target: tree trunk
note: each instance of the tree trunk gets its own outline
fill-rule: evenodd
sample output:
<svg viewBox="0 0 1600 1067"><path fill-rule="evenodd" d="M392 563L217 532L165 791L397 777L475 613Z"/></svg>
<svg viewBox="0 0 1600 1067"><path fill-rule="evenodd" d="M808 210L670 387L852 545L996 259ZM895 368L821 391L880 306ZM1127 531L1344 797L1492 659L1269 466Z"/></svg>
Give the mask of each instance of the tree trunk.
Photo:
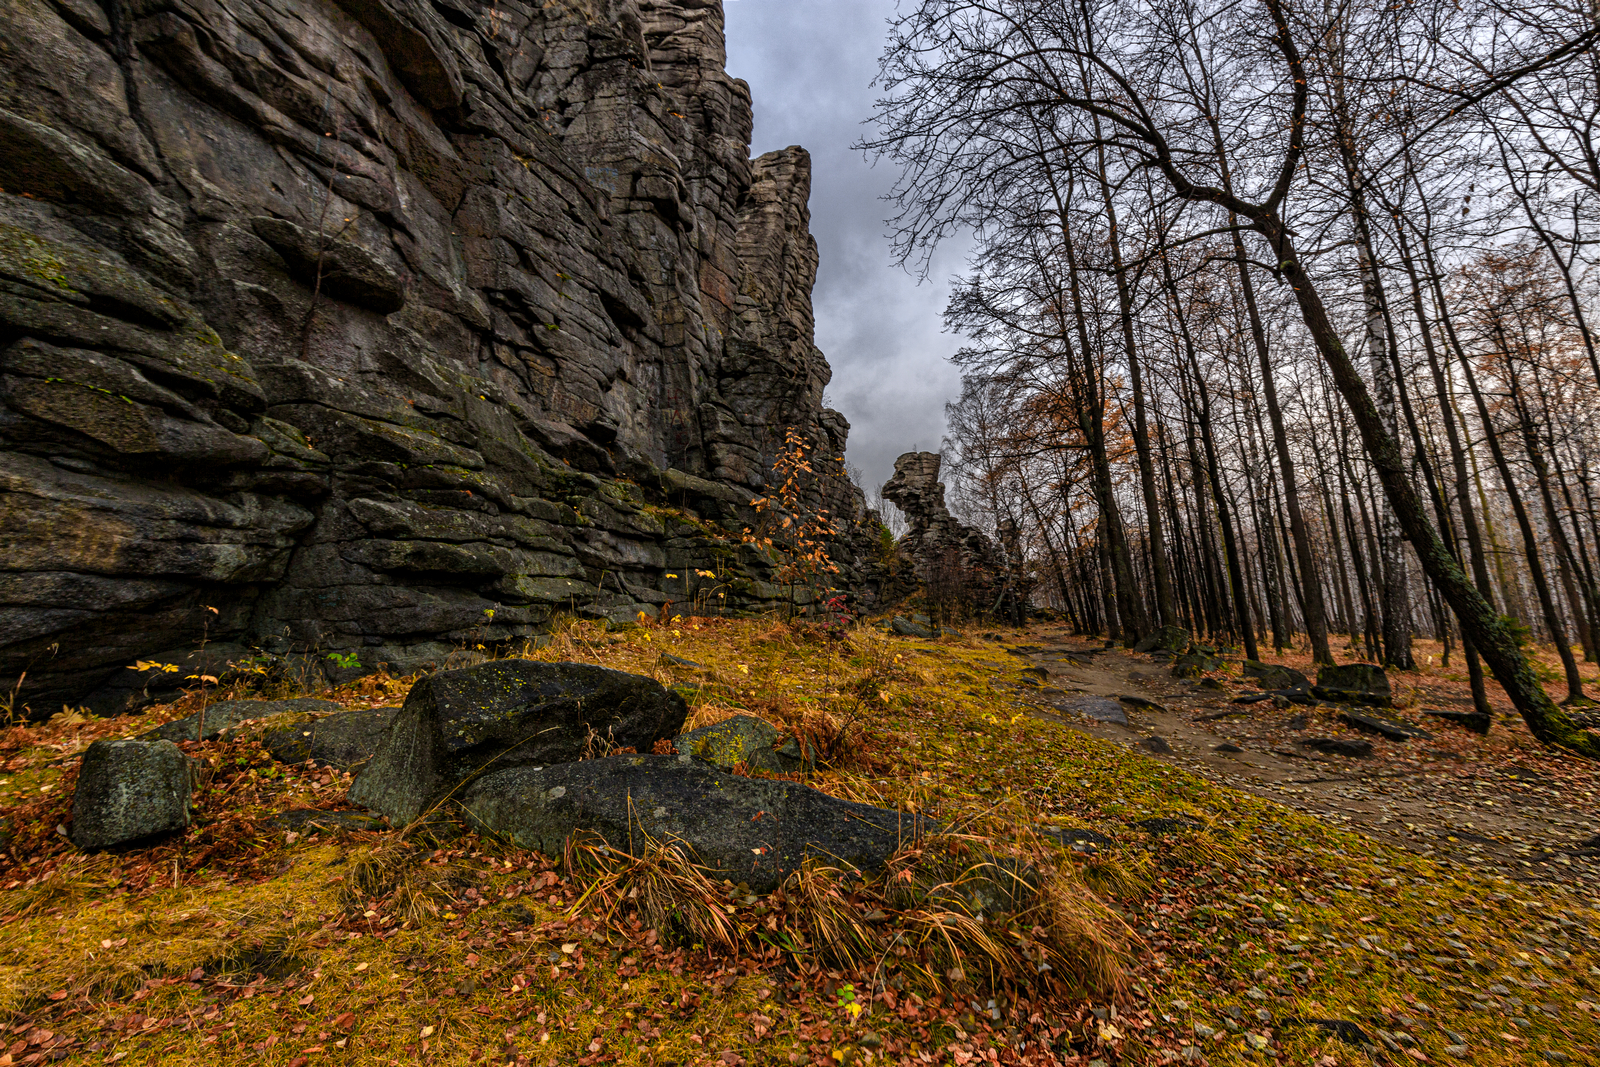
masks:
<svg viewBox="0 0 1600 1067"><path fill-rule="evenodd" d="M1275 219L1257 220L1301 309L1301 316L1352 415L1395 515L1426 571L1456 612L1464 633L1470 636L1536 737L1592 758L1600 757L1600 739L1582 729L1545 693L1507 626L1459 568L1432 529L1406 473L1401 452L1346 351L1309 276L1303 268L1289 235Z"/></svg>

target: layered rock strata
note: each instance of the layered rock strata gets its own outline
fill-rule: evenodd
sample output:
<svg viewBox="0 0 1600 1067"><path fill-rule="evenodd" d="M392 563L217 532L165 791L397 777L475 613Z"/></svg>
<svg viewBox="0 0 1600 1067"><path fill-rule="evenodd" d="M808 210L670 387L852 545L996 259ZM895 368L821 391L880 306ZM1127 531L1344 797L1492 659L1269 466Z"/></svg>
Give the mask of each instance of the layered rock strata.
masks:
<svg viewBox="0 0 1600 1067"><path fill-rule="evenodd" d="M144 658L210 667L252 655L411 669L461 646L533 636L558 609L621 619L695 601L748 609L779 600L769 560L737 540L789 427L840 468L848 423L820 401L831 371L813 343L810 295L818 254L808 230L809 157L796 147L751 160L749 87L726 74L720 0L14 0L0 7L0 685L38 714L72 702L111 712L143 699L153 676L129 666ZM811 504L851 523L860 497L840 475L810 488Z"/></svg>
<svg viewBox="0 0 1600 1067"><path fill-rule="evenodd" d="M942 458L937 453L917 452L902 454L896 461L894 474L881 490L883 498L896 506L904 515L910 528L900 541L900 549L910 560L930 605L947 616L969 613L1009 615L1020 626L1025 608L1025 596L1020 577L1008 563L1005 552L979 529L960 522L947 508L944 485L939 479Z"/></svg>

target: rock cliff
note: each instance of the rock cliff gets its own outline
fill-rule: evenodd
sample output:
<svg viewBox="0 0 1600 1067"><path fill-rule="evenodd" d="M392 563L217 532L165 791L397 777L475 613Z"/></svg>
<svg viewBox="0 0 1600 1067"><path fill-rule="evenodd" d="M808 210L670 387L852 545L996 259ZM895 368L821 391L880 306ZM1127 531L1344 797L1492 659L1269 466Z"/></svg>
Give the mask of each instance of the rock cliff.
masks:
<svg viewBox="0 0 1600 1067"><path fill-rule="evenodd" d="M977 528L959 522L947 509L944 484L939 480L941 457L938 453L918 452L902 454L896 461L894 474L882 488L882 497L903 512L910 528L899 543L911 563L931 609L948 619L968 613L1009 615L1020 626L1026 606L1026 591L1016 569L1009 565L1005 551Z"/></svg>
<svg viewBox="0 0 1600 1067"><path fill-rule="evenodd" d="M770 560L737 540L789 427L813 443L825 474L808 495L848 524L861 514L859 494L839 475L848 423L821 403L830 368L813 343L810 295L818 254L808 230L809 156L797 147L751 160L749 87L725 73L721 0L9 0L0 10L0 686L38 714L72 702L111 712L137 702L153 677L129 666L141 658L202 666L248 655L414 668L464 645L532 636L560 609L620 619L698 600L749 608L778 600Z"/></svg>

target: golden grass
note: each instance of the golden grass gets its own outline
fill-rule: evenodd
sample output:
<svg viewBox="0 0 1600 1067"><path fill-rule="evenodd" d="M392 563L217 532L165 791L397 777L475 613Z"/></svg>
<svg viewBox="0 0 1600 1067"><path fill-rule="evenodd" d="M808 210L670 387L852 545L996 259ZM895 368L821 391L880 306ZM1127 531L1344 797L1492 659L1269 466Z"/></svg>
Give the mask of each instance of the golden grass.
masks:
<svg viewBox="0 0 1600 1067"><path fill-rule="evenodd" d="M1275 1017L1352 1018L1368 1028L1425 1000L1434 1014L1419 1050L1438 1063L1446 1027L1469 1038L1474 1064L1542 1065L1541 1050L1565 1050L1576 1064L1600 1042L1600 1024L1575 1003L1596 1001L1596 952L1573 941L1566 961L1520 936L1562 914L1593 924L1591 904L1553 888L1516 886L1463 870L1450 870L1026 714L1018 695L982 679L1013 680L1018 660L979 638L906 641L863 630L834 642L785 623L674 618L621 632L569 619L529 658L586 661L649 675L686 693L694 726L749 712L811 736L844 736L839 756L807 779L832 795L931 815L942 824L870 883L823 864L808 865L765 899L707 879L676 842L648 842L633 856L574 847L569 866L487 840L338 834L240 838L259 858L248 877L189 870L180 845L159 852L182 869L136 869L142 855L75 857L58 849L14 865L0 894L0 1014L76 1039L67 1061L187 1066L250 1061L266 1067L432 1063L711 1063L726 1049L756 1065L886 1059L951 1062L950 1045L1007 1058L1035 1034L1023 1014L994 1025L954 1015L973 1003L1024 1004L1065 1036L1039 1057L1161 1065L1195 1042L1215 1066L1263 1062L1220 1018L1259 985ZM1558 1006L1559 1022L1534 1013L1518 1044L1498 1036L1507 1022L1456 1005L1504 975L1447 969L1427 955L1440 911L1455 915L1463 942L1513 977L1540 978L1547 988L1523 999ZM30 818L59 820L61 803L37 792L88 740L179 715L188 703L117 724L17 728L9 750L39 761L11 775L30 782ZM1313 1029L1262 1026L1273 1038L1279 1064L1349 1063L1352 1051ZM398 703L407 680L373 677L327 694L348 704ZM333 791L294 776L266 791L265 805L328 804ZM1040 826L1092 827L1116 842L1074 853ZM1150 838L1127 824L1153 815L1194 817L1205 828ZM895 1013L883 996L925 997L923 1022ZM1111 1001L1121 1008L1115 1037L1085 1013ZM838 983L853 983L865 1007L860 1019L842 1009ZM1356 932L1394 953L1388 957L1353 947ZM886 1043L878 1053L857 1041L868 1026ZM704 665L691 669L665 662L664 652ZM779 984L789 990L781 1007L765 994ZM1298 955L1273 948L1284 939L1307 947ZM1200 1041L1195 1022L1219 1033Z"/></svg>

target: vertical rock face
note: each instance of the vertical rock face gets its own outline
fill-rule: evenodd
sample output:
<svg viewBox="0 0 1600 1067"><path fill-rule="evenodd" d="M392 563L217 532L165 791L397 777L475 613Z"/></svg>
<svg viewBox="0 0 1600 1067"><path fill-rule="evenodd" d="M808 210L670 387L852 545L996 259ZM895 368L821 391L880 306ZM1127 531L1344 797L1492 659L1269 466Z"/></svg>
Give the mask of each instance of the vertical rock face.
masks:
<svg viewBox="0 0 1600 1067"><path fill-rule="evenodd" d="M945 607L969 606L980 612L992 612L1003 606L1008 612L1021 606L1017 584L1010 574L1003 553L982 531L959 522L949 511L945 502L945 486L939 480L941 457L934 452L905 453L896 460L894 476L882 487L882 496L902 511L910 528L901 542L930 601ZM1002 590L1009 592L1010 605L1000 603Z"/></svg>
<svg viewBox="0 0 1600 1067"><path fill-rule="evenodd" d="M338 649L407 669L465 643L527 636L562 608L619 618L695 597L695 569L714 570L739 605L760 604L768 560L716 537L715 521L740 530L790 427L838 465L849 424L820 404L830 369L813 344L810 292L818 256L808 228L809 156L797 147L751 160L749 87L726 74L720 0L104 0L14 0L0 8L0 682L40 712L70 701L114 711L140 688L126 665L210 642L215 649L281 655ZM811 494L847 521L859 516L860 498L842 477L823 480Z"/></svg>

